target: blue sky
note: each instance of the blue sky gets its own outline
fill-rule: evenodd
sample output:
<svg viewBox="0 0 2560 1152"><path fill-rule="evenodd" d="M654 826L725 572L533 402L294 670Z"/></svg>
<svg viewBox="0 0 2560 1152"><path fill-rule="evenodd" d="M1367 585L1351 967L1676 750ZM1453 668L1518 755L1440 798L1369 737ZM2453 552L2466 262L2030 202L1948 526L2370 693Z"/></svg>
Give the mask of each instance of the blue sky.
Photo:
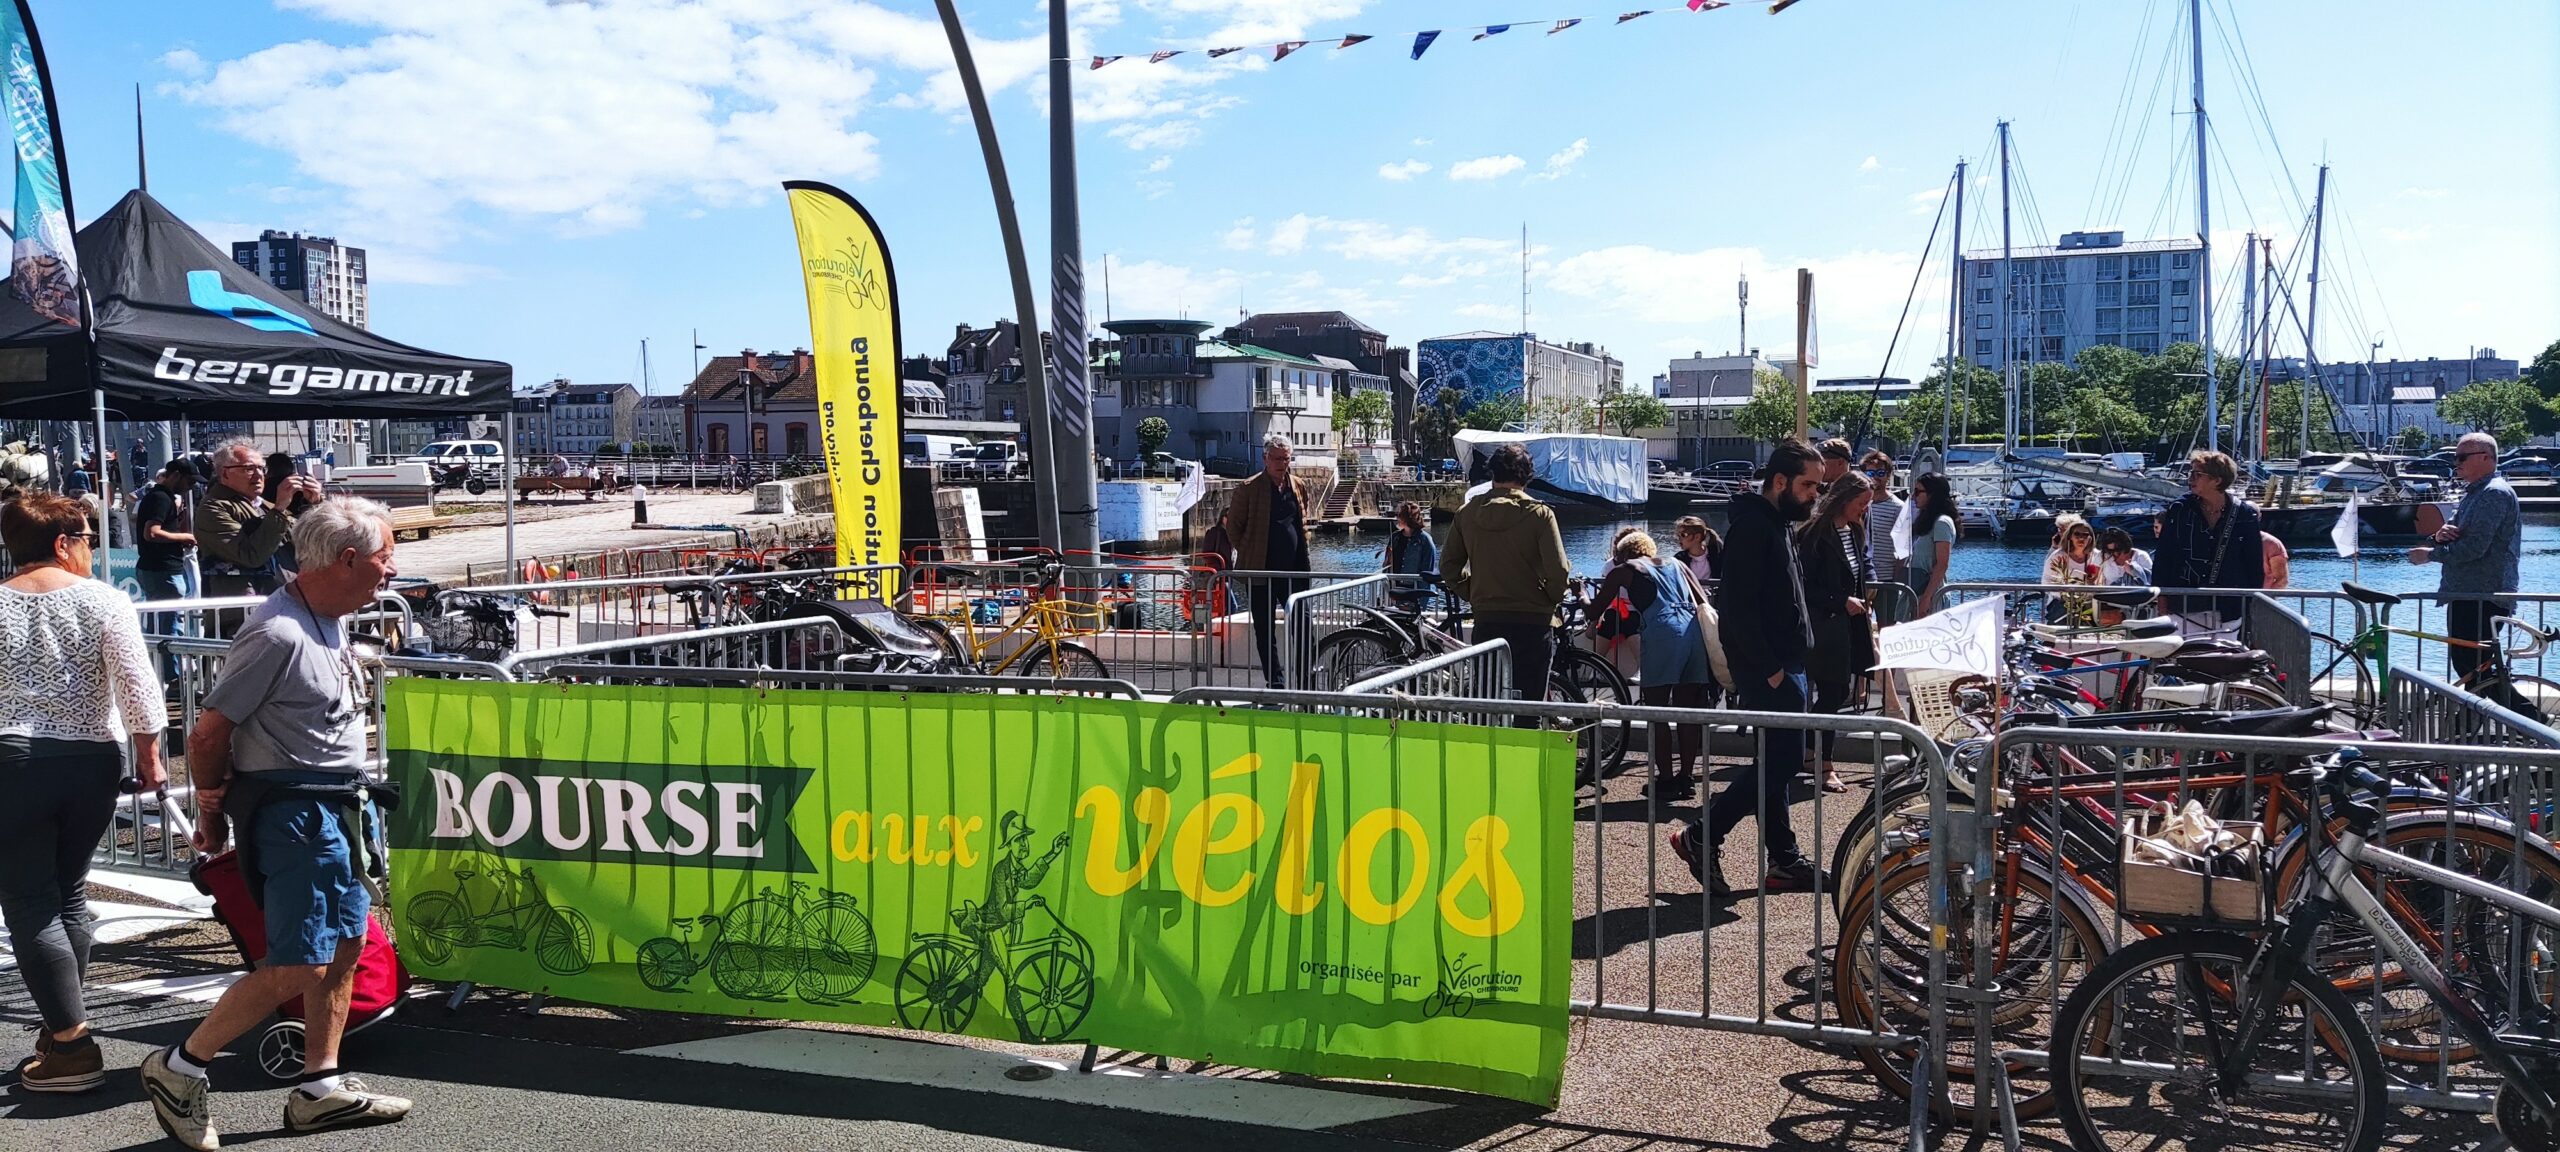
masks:
<svg viewBox="0 0 2560 1152"><path fill-rule="evenodd" d="M1954 160L1975 160L1966 246L1997 245L1993 121L2015 121L2020 244L2086 226L2163 236L2195 230L2182 4L2172 0L1921 3L1807 0L1774 19L1760 3L1610 22L1640 0L1485 4L1422 0L1077 0L1078 54L1140 54L1076 78L1091 314L1103 316L1101 260L1110 255L1112 314L1231 320L1239 311L1345 308L1398 341L1520 323L1520 228L1532 242L1532 327L1547 338L1604 342L1643 381L1670 357L1734 346L1736 273L1753 277L1752 343L1789 345L1794 268L1815 269L1822 375L1866 375L1882 364ZM133 186L132 88L142 84L150 115L153 192L221 244L272 226L327 233L373 251L373 325L394 339L511 361L525 379L634 380L646 337L664 390L690 377L692 329L713 352L806 345L806 316L780 180L825 178L851 190L882 222L897 264L909 351L939 351L954 326L1012 312L978 149L928 0L33 0L63 107L77 208L86 219ZM2560 332L2560 5L2215 0L2204 21L2224 332L2236 307L2237 236L2253 226L2295 247L2320 159L2334 165L2319 354L2461 356L2475 343L2526 358ZM963 3L997 107L1046 312L1046 96L1038 3ZM1915 375L1944 340L1943 235L1891 368ZM1419 63L1407 59L1414 30L1450 29ZM1321 42L1274 64L1269 45L1303 37ZM1521 20L1509 33L1472 43L1473 24ZM1349 32L1379 37L1344 51L1320 41ZM1213 63L1198 48L1248 46ZM1153 48L1194 50L1151 66Z"/></svg>

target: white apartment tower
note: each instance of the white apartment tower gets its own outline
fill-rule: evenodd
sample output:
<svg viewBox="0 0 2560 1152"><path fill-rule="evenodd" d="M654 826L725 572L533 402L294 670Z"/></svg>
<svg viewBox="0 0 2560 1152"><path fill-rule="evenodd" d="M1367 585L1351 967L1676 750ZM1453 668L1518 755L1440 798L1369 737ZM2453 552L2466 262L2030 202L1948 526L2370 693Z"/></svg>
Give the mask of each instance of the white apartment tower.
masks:
<svg viewBox="0 0 2560 1152"><path fill-rule="evenodd" d="M369 329L369 297L365 250L343 246L331 238L269 229L258 240L233 243L234 261L276 288L294 294L322 313L356 328Z"/></svg>

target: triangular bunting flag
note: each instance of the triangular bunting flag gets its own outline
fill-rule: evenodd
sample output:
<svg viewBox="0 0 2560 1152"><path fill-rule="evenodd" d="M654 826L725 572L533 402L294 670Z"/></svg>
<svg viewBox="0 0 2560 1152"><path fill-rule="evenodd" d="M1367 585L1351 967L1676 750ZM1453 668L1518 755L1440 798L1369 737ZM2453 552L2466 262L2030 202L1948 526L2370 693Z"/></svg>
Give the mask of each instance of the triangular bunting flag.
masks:
<svg viewBox="0 0 2560 1152"><path fill-rule="evenodd" d="M1653 10L1638 10L1630 12L1622 13L1616 20L1616 24L1622 24L1649 14Z"/></svg>
<svg viewBox="0 0 2560 1152"><path fill-rule="evenodd" d="M1730 0L1687 0L1687 8L1693 12L1701 12L1710 11L1728 6Z"/></svg>
<svg viewBox="0 0 2560 1152"><path fill-rule="evenodd" d="M1476 35L1471 39L1479 41L1485 38L1499 34L1509 30L1512 25L1506 24L1486 26Z"/></svg>
<svg viewBox="0 0 2560 1152"><path fill-rule="evenodd" d="M1210 48L1206 53L1210 58L1215 58L1241 51L1241 47Z"/></svg>
<svg viewBox="0 0 2560 1152"><path fill-rule="evenodd" d="M1097 55L1092 58L1091 69L1096 70L1126 57L1120 55L1102 56Z"/></svg>
<svg viewBox="0 0 2560 1152"><path fill-rule="evenodd" d="M1570 28L1582 22L1582 18L1560 19L1549 31L1549 36Z"/></svg>
<svg viewBox="0 0 2560 1152"><path fill-rule="evenodd" d="M1182 54L1182 50L1161 50L1153 53L1148 57L1149 63L1160 63L1171 58Z"/></svg>
<svg viewBox="0 0 2560 1152"><path fill-rule="evenodd" d="M1363 34L1354 34L1343 36L1337 46L1337 50L1344 49L1369 40L1374 36Z"/></svg>
<svg viewBox="0 0 2560 1152"><path fill-rule="evenodd" d="M1275 62L1282 60L1291 53L1305 46L1309 41L1300 40L1281 43L1275 46Z"/></svg>
<svg viewBox="0 0 2560 1152"><path fill-rule="evenodd" d="M1417 34L1411 50L1411 58L1417 61L1441 34L1440 30L1428 30Z"/></svg>

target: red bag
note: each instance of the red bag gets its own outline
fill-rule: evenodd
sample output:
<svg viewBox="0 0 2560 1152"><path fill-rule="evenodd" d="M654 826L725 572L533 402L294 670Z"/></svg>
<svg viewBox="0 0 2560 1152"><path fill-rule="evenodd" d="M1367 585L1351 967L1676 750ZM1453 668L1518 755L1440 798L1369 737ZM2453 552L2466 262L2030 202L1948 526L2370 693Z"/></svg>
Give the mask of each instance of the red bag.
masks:
<svg viewBox="0 0 2560 1152"><path fill-rule="evenodd" d="M230 931L245 961L253 968L266 957L266 937L262 910L243 873L234 851L196 860L190 871L195 887L213 899L215 917ZM408 981L384 925L380 907L368 920L367 937L357 963L347 1027L350 1032L365 1025L397 1004ZM306 1013L299 997L278 1009L279 1017L300 1020Z"/></svg>

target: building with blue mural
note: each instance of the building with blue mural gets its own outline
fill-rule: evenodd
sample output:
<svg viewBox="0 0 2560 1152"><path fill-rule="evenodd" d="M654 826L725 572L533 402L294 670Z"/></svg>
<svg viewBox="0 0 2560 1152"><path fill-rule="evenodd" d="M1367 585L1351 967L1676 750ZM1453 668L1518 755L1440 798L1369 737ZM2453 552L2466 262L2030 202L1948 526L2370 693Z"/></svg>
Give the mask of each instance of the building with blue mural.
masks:
<svg viewBox="0 0 2560 1152"><path fill-rule="evenodd" d="M1603 348L1589 343L1555 344L1538 340L1534 334L1479 331L1423 340L1416 347L1417 403L1427 406L1436 403L1441 389L1456 389L1468 406L1505 398L1528 401L1565 397L1591 401L1603 393L1623 390L1623 365Z"/></svg>

